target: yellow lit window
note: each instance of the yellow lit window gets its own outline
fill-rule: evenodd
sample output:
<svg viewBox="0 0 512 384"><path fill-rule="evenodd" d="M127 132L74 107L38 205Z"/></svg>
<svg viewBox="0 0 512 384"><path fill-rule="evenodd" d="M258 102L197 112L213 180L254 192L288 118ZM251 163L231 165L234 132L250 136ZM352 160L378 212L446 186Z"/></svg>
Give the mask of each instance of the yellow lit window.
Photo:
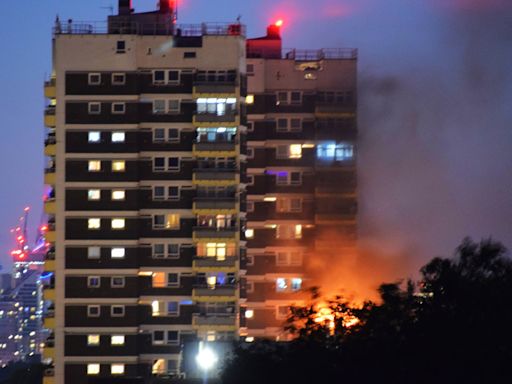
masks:
<svg viewBox="0 0 512 384"><path fill-rule="evenodd" d="M178 229L180 226L180 215L178 214L168 214L167 216L166 214L166 219L165 228L168 229Z"/></svg>
<svg viewBox="0 0 512 384"><path fill-rule="evenodd" d="M112 171L115 172L124 172L126 166L125 161L119 160L115 160L117 161L112 161Z"/></svg>
<svg viewBox="0 0 512 384"><path fill-rule="evenodd" d="M245 318L250 319L252 319L254 316L254 310L249 309L245 311Z"/></svg>
<svg viewBox="0 0 512 384"><path fill-rule="evenodd" d="M166 276L164 272L154 272L152 276L152 286L155 288L162 288L167 286L166 281Z"/></svg>
<svg viewBox="0 0 512 384"><path fill-rule="evenodd" d="M88 364L87 367L87 374L90 375L98 375L100 372L100 364L95 363L93 364Z"/></svg>
<svg viewBox="0 0 512 384"><path fill-rule="evenodd" d="M112 193L112 200L125 200L126 194L124 190L113 190Z"/></svg>
<svg viewBox="0 0 512 384"><path fill-rule="evenodd" d="M87 342L88 346L96 346L100 344L100 335L98 334L90 334L92 335L88 335Z"/></svg>
<svg viewBox="0 0 512 384"><path fill-rule="evenodd" d="M295 225L295 238L298 239L302 238L302 225Z"/></svg>
<svg viewBox="0 0 512 384"><path fill-rule="evenodd" d="M90 160L88 163L88 171L91 172L96 172L101 171L101 161L99 160Z"/></svg>
<svg viewBox="0 0 512 384"><path fill-rule="evenodd" d="M88 200L100 200L101 196L101 193L99 189L91 189L89 190L88 191Z"/></svg>
<svg viewBox="0 0 512 384"><path fill-rule="evenodd" d="M125 365L123 364L112 364L111 367L111 374L114 375L123 375L125 371Z"/></svg>
<svg viewBox="0 0 512 384"><path fill-rule="evenodd" d="M123 335L115 335L111 336L111 345L116 346L121 346L125 344L125 336Z"/></svg>
<svg viewBox="0 0 512 384"><path fill-rule="evenodd" d="M114 229L124 229L125 227L125 219L117 218L116 219L112 219L111 224L111 228Z"/></svg>
<svg viewBox="0 0 512 384"><path fill-rule="evenodd" d="M292 158L301 158L302 156L302 145L300 144L291 144L289 148L289 157Z"/></svg>
<svg viewBox="0 0 512 384"><path fill-rule="evenodd" d="M93 229L100 229L101 225L101 219L99 218L91 218L89 219L88 220L88 229L92 230Z"/></svg>
<svg viewBox="0 0 512 384"><path fill-rule="evenodd" d="M217 277L215 276L208 276L207 279L207 285L210 287L215 287L215 286L217 282Z"/></svg>
<svg viewBox="0 0 512 384"><path fill-rule="evenodd" d="M254 103L254 95L247 95L246 98L246 104L250 105Z"/></svg>
<svg viewBox="0 0 512 384"><path fill-rule="evenodd" d="M248 239L250 239L254 238L254 229L246 229L245 233L245 237Z"/></svg>
<svg viewBox="0 0 512 384"><path fill-rule="evenodd" d="M152 367L152 373L156 375L160 374L164 374L166 372L165 367L165 360L163 359L157 359L159 360L155 360Z"/></svg>

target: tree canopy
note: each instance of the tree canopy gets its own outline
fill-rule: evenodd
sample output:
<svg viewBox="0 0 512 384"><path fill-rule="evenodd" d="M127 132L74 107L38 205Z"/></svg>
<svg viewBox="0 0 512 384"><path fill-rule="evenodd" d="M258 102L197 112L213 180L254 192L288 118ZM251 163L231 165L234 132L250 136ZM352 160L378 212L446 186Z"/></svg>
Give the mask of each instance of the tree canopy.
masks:
<svg viewBox="0 0 512 384"><path fill-rule="evenodd" d="M326 301L324 307L320 310L321 297L318 290L312 290L312 302L306 306L292 308L285 327L296 337L290 342L259 341L239 345L224 367L222 378L224 384L320 383L325 381L343 383L411 383L418 384L499 383L512 382L512 263L504 246L489 239L478 243L466 239L458 248L453 258L435 258L421 269L419 282L403 281L382 284L379 289L380 303L366 302L358 307L338 296Z"/></svg>

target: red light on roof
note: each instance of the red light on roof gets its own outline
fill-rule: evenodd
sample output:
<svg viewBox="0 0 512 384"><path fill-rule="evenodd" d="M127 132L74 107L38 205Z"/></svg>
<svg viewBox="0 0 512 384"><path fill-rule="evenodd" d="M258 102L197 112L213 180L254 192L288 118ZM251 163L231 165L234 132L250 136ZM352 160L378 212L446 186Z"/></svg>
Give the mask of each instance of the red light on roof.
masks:
<svg viewBox="0 0 512 384"><path fill-rule="evenodd" d="M27 212L30 210L30 207L25 207L24 211Z"/></svg>
<svg viewBox="0 0 512 384"><path fill-rule="evenodd" d="M285 22L281 19L280 18L277 22L276 20L275 26L280 27L282 27L284 23Z"/></svg>

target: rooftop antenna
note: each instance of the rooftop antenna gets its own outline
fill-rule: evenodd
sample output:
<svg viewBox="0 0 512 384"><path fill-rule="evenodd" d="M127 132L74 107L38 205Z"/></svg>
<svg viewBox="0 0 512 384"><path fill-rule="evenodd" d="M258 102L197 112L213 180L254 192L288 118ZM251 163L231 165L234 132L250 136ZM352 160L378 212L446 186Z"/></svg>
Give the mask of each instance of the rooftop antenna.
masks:
<svg viewBox="0 0 512 384"><path fill-rule="evenodd" d="M110 6L104 6L99 8L103 9L107 9L109 10L111 15L114 15L114 6L112 5L108 5Z"/></svg>

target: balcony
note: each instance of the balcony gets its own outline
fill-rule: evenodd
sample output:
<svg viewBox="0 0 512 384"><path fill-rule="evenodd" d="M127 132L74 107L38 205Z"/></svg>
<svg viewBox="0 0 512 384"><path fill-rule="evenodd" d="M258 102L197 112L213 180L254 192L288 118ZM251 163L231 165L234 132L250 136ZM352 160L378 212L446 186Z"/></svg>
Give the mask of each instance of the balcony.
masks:
<svg viewBox="0 0 512 384"><path fill-rule="evenodd" d="M43 379L43 384L53 384L55 383L55 379L54 376L44 376Z"/></svg>
<svg viewBox="0 0 512 384"><path fill-rule="evenodd" d="M55 199L46 199L44 203L44 210L46 214L50 215L54 215L56 212L56 204ZM52 229L55 230L55 229L56 228Z"/></svg>
<svg viewBox="0 0 512 384"><path fill-rule="evenodd" d="M193 123L195 126L208 127L215 127L219 125L229 127L235 127L240 125L240 120L239 115L235 114L218 115L214 113L203 113L194 115L193 119Z"/></svg>
<svg viewBox="0 0 512 384"><path fill-rule="evenodd" d="M216 82L198 81L194 83L193 92L193 97L196 98L206 97L217 98L237 97L237 88L235 82Z"/></svg>
<svg viewBox="0 0 512 384"><path fill-rule="evenodd" d="M47 272L55 272L56 268L56 265L55 260L45 260L44 265L44 270ZM48 233L46 236L46 240L49 242L53 242L56 240L53 240L53 241L48 238Z"/></svg>
<svg viewBox="0 0 512 384"><path fill-rule="evenodd" d="M355 222L357 214L355 213L325 214L315 214L315 224L328 224L328 225L348 223Z"/></svg>
<svg viewBox="0 0 512 384"><path fill-rule="evenodd" d="M195 314L193 317L192 325L195 330L220 331L237 331L237 318L235 315L215 314L211 314L203 315Z"/></svg>
<svg viewBox="0 0 512 384"><path fill-rule="evenodd" d="M212 242L230 240L238 240L238 227L234 226L232 227L219 228L215 227L193 227L193 241L205 241Z"/></svg>
<svg viewBox="0 0 512 384"><path fill-rule="evenodd" d="M203 273L211 272L224 272L229 273L238 271L238 257L228 257L224 260L220 261L213 257L196 257L193 262L193 272L205 272Z"/></svg>
<svg viewBox="0 0 512 384"><path fill-rule="evenodd" d="M43 328L50 329L55 329L55 318L53 317L48 317L48 314L46 314L43 320Z"/></svg>
<svg viewBox="0 0 512 384"><path fill-rule="evenodd" d="M192 295L192 299L197 302L227 302L234 301L238 300L239 294L237 287L233 285L217 286L213 289L205 285L197 287L193 289Z"/></svg>
<svg viewBox="0 0 512 384"><path fill-rule="evenodd" d="M194 169L193 174L193 184L197 185L210 186L226 186L235 185L239 184L239 172L235 169L225 169L203 168Z"/></svg>
<svg viewBox="0 0 512 384"><path fill-rule="evenodd" d="M193 155L197 157L236 157L238 154L238 148L236 142L201 142L199 143L195 143L193 147Z"/></svg>
<svg viewBox="0 0 512 384"><path fill-rule="evenodd" d="M194 199L193 208L193 213L196 215L214 215L223 214L227 215L231 214L235 214L239 212L239 206L236 198L214 198L202 197Z"/></svg>
<svg viewBox="0 0 512 384"><path fill-rule="evenodd" d="M48 300L55 301L56 294L55 293L55 287L53 286L43 286L43 298L44 300Z"/></svg>
<svg viewBox="0 0 512 384"><path fill-rule="evenodd" d="M44 153L47 156L56 156L56 139L55 134L49 134L44 144L45 144Z"/></svg>
<svg viewBox="0 0 512 384"><path fill-rule="evenodd" d="M50 185L55 185L56 181L56 171L55 167L49 167L45 169L44 182L45 184Z"/></svg>
<svg viewBox="0 0 512 384"><path fill-rule="evenodd" d="M49 340L47 340L46 345L44 348L43 353L43 359L46 360L55 360L55 348L54 346L50 347L48 346ZM51 344L54 345L54 342Z"/></svg>
<svg viewBox="0 0 512 384"><path fill-rule="evenodd" d="M44 82L44 96L47 98L53 99L56 98L56 78L52 78Z"/></svg>
<svg viewBox="0 0 512 384"><path fill-rule="evenodd" d="M44 125L47 127L51 128L55 128L56 126L56 110L54 106L49 106L45 109L44 116Z"/></svg>

